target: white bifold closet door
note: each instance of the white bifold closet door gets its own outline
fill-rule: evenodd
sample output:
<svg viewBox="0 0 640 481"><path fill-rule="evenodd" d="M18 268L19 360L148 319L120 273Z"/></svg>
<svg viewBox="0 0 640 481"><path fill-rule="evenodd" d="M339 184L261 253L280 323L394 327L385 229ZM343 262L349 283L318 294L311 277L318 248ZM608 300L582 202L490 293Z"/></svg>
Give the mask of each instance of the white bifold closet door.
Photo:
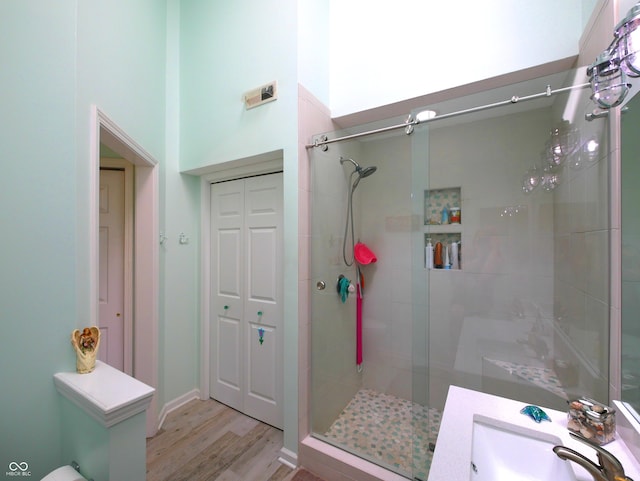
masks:
<svg viewBox="0 0 640 481"><path fill-rule="evenodd" d="M282 270L283 250L282 220L283 202L282 173L278 173L211 184L211 324L210 328L211 364L210 396L248 415L281 429L283 424L283 274Z"/></svg>

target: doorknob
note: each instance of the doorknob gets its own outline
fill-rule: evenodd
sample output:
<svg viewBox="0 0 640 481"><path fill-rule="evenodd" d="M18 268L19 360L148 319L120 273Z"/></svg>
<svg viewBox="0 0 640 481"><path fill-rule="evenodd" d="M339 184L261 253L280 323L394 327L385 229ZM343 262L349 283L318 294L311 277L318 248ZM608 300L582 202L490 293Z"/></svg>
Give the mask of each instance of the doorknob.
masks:
<svg viewBox="0 0 640 481"><path fill-rule="evenodd" d="M326 286L326 283L323 281L321 280L317 282L316 286L318 290L324 290Z"/></svg>

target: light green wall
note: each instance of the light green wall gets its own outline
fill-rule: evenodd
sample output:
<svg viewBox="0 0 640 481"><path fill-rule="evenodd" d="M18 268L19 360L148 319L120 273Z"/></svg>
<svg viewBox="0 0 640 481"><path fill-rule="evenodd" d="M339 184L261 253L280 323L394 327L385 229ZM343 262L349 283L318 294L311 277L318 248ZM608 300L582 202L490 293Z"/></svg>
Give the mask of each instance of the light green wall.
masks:
<svg viewBox="0 0 640 481"><path fill-rule="evenodd" d="M77 110L79 159L84 159L88 144L88 121L89 106L94 103L159 162L160 176L159 228L169 239L160 249L159 362L157 403L159 410L167 403L197 388L199 369L199 276L199 185L195 178L180 174L178 162L179 130L179 52L179 1L121 0L106 2L84 0L78 3L78 103ZM85 181L87 164L78 162L79 206L84 195L89 195ZM82 299L88 299L88 294L82 292L85 276L81 272L79 290ZM189 244L182 245L177 241L181 232L189 237ZM89 214L81 211L80 216Z"/></svg>
<svg viewBox="0 0 640 481"><path fill-rule="evenodd" d="M89 199L91 195L89 175L89 132L91 104L96 105L157 159L164 170L165 130L165 80L166 4L155 0L115 0L108 3L90 0L7 0L0 3L0 56L3 60L0 87L5 94L0 122L0 143L3 147L2 204L2 223L6 228L3 238L2 294L0 300L3 345L0 354L3 393L0 397L0 466L6 467L12 461L27 463L34 479L68 461L62 453L61 401L52 381L54 372L75 370L75 358L68 339L72 330L90 323L89 300ZM180 391L193 389L197 373L197 346L194 334L177 340L173 349L190 354L180 359L182 372L174 377ZM174 276L193 280L196 263L191 257ZM162 325L179 322L194 332L198 316L188 311L186 319L162 321ZM178 178L177 165L161 178ZM186 223L198 218L197 209L185 216ZM179 191L173 197L192 199L193 195ZM160 217L164 217L164 198L160 198Z"/></svg>
<svg viewBox="0 0 640 481"><path fill-rule="evenodd" d="M169 238L161 247L160 257L161 265L161 292L168 294L161 297L161 311L162 329L160 333L160 383L164 387L158 402L159 407L197 388L199 381L200 342L199 338L200 328L199 310L200 300L199 265L200 199L199 178L179 173L180 125L180 0L169 0L167 4L166 79L165 140L166 160L161 179L164 214L161 218L160 230ZM189 239L189 244L179 244L179 233L184 233Z"/></svg>
<svg viewBox="0 0 640 481"><path fill-rule="evenodd" d="M296 4L294 0L270 0L266 1L246 0L231 2L205 2L194 0L181 1L181 165L184 171L285 148L295 147L297 135L297 31ZM244 110L243 93L274 80L278 81L279 100L254 109Z"/></svg>
<svg viewBox="0 0 640 481"><path fill-rule="evenodd" d="M181 2L180 93L180 164L184 172L278 150L283 151L284 181L284 388L285 392L284 413L284 448L297 452L297 411L298 259L298 169L297 146L298 113L297 40L297 0L244 0L232 2L203 2L195 0L185 0ZM278 81L278 100L246 111L242 99L245 92L274 80Z"/></svg>
<svg viewBox="0 0 640 481"><path fill-rule="evenodd" d="M161 250L160 333L158 407L197 388L199 356L199 179L178 172L191 166L210 164L268 151L283 150L285 168L285 275L288 282L285 295L286 343L285 363L287 447L297 450L297 95L295 27L296 2L224 6L185 1L181 12L178 0L97 1L7 0L0 5L0 50L4 63L0 86L5 93L0 133L5 158L2 183L3 221L10 235L3 236L4 259L2 273L2 337L5 341L0 357L2 369L3 393L0 400L0 465L26 461L37 478L66 461L61 450L61 402L51 378L55 372L74 370L74 355L69 343L69 332L90 322L89 261L89 158L90 110L93 103L160 162L160 226L170 240ZM242 92L273 79L279 82L279 100L260 109L245 111L240 100ZM185 47L178 51L180 15L186 16ZM185 100L179 99L180 56L182 60ZM181 247L176 240L181 231L191 238L189 244ZM193 96L190 81L201 80L201 94ZM229 93L220 104L213 92ZM271 53L264 51L265 38L274 47ZM204 76L201 71L203 56L209 59ZM185 123L180 140L180 109ZM186 155L186 162L179 167L179 155Z"/></svg>
<svg viewBox="0 0 640 481"><path fill-rule="evenodd" d="M0 470L4 474L10 462L28 462L34 480L60 460L60 407L52 376L56 371L73 369L75 360L69 342L70 333L77 324L76 301L76 215L75 76L75 0L7 0L0 3L0 41L2 109L0 116L0 144L2 148L2 173L0 183L2 267L0 271L0 357L2 393L0 399Z"/></svg>

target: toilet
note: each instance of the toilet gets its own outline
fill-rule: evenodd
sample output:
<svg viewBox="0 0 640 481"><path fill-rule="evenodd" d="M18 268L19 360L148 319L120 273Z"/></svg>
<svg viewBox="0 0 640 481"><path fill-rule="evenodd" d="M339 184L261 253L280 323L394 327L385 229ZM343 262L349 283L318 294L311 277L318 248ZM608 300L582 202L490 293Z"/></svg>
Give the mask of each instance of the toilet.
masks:
<svg viewBox="0 0 640 481"><path fill-rule="evenodd" d="M88 480L79 473L78 470L71 465L66 465L56 469L45 476L41 481L92 481Z"/></svg>

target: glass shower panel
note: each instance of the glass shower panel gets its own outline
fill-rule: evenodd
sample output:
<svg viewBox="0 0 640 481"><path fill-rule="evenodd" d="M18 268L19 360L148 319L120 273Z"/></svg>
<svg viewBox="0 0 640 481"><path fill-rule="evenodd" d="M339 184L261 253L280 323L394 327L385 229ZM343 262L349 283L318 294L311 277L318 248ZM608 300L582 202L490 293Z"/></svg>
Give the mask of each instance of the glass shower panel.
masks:
<svg viewBox="0 0 640 481"><path fill-rule="evenodd" d="M577 90L513 106L489 109L416 126L410 138L401 130L333 143L326 150L311 148L311 424L313 436L409 478L426 480L449 387L454 385L563 410L567 398L578 393L606 401L608 384L608 286L602 273L608 271L608 153L606 119L584 120L593 109L588 90ZM428 107L444 113L490 104L517 94L524 96L544 92L550 83L555 88L584 83L579 72L567 72L457 99ZM349 266L344 261L343 245L351 255L347 212L354 170L376 166L376 172L361 179L352 199L355 242L363 242L378 257L376 263ZM391 119L327 134L333 138L402 123L405 119ZM341 276L360 288L362 329L358 335L358 293L342 289ZM569 152L560 160L557 139L562 138ZM362 339L362 367L356 365L358 338Z"/></svg>
<svg viewBox="0 0 640 481"><path fill-rule="evenodd" d="M413 374L412 353L414 340L412 299L424 300L424 289L416 297L412 277L412 236L415 232L416 217L412 212L412 178L411 145L403 131L330 145L326 153L317 148L311 152L312 218L311 261L313 291L311 295L312 322L311 423L314 436L413 480ZM340 158L351 158L362 170L376 166L375 173L362 178L353 197L354 241L363 243L378 257L375 263L361 265L346 266L343 257L343 243L345 235L351 172L356 168L350 161L339 163ZM361 290L362 348L363 363L360 370L356 365L357 325L357 291L341 295L337 285L340 276L344 276ZM422 355L422 389L427 387L426 353ZM358 126L358 131L376 129L378 124ZM330 138L355 133L350 131L329 133ZM402 123L404 119L388 120L382 124ZM350 239L347 235L347 259L350 260Z"/></svg>
<svg viewBox="0 0 640 481"><path fill-rule="evenodd" d="M442 255L423 283L417 273L414 278L426 287L428 336L428 401L423 404L435 410L443 407L450 384L563 410L568 397L580 392L606 401L608 382L608 287L606 282L608 242L608 209L606 120L586 121L584 115L593 111L588 89L579 89L519 106L485 110L429 124L428 141L414 155L414 163L429 163L423 195L423 238L416 249L416 265L426 258L417 251L430 245ZM547 84L557 88L583 83L583 73L575 71L510 86L508 92L529 95L545 91ZM489 104L509 95L493 90L470 98L428 107L444 113L461 108ZM535 188L525 188L524 180L537 176ZM456 254L457 266L450 260Z"/></svg>
<svg viewBox="0 0 640 481"><path fill-rule="evenodd" d="M640 191L638 187L640 180L640 164L637 160L637 154L640 150L640 140L636 134L640 125L640 96L637 95L627 103L625 114L621 116L622 128L621 175L622 277L622 349L621 356L622 386L621 399L633 408L635 417L640 419L640 348L640 319L638 315L640 311L640 218L637 207L640 203Z"/></svg>
<svg viewBox="0 0 640 481"><path fill-rule="evenodd" d="M413 479L419 481L427 480L437 437L443 406L430 406L429 385L430 372L429 357L429 321L430 309L429 288L430 272L427 268L427 253L425 247L425 228L424 224L425 208L425 192L429 190L429 126L425 125L416 129L411 137L412 155L411 200L412 215L411 252L412 306L412 414L414 435L412 444L413 468Z"/></svg>
<svg viewBox="0 0 640 481"><path fill-rule="evenodd" d="M339 163L340 151L346 156L349 147L345 144L325 152L320 149L313 149L310 162L312 198L311 213L311 271L313 288L311 294L311 374L312 432L321 435L330 432L333 424L360 388L362 378L354 366L356 342L355 319L355 306L353 302L343 302L338 292L338 278L342 275L354 280L354 269L345 266L342 257L342 242L346 218L347 186L346 168Z"/></svg>

